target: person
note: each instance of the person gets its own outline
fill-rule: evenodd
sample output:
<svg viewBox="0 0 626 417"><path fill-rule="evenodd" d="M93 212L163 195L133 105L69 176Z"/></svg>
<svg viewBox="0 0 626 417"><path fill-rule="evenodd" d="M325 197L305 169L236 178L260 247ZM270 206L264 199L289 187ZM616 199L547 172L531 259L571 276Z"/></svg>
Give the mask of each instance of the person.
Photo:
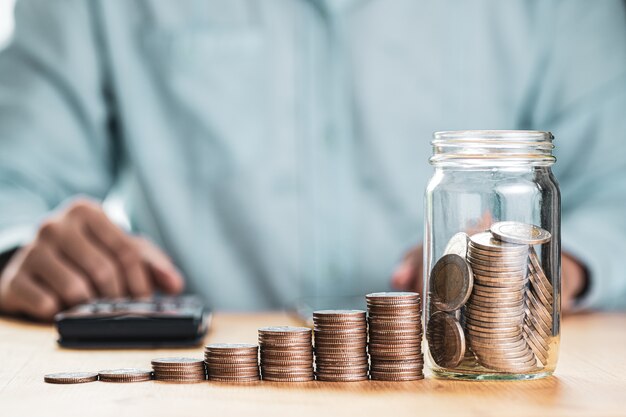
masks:
<svg viewBox="0 0 626 417"><path fill-rule="evenodd" d="M564 309L619 308L626 306L626 286L619 254L626 253L626 165L624 155L626 128L626 16L623 1L609 0L590 6L586 1L430 2L370 0L296 0L289 2L219 1L156 1L20 0L16 8L16 30L12 42L0 56L0 252L4 253L0 289L0 310L46 320L61 309L98 296L145 296L155 291L199 293L214 309L261 309L283 307L299 297L365 293L391 287L402 289L420 289L423 190L431 173L429 141L433 131L467 129L531 129L552 131L557 139L555 172L562 190L563 300ZM101 201L113 194L120 197L129 216L130 230L120 229L103 211Z"/></svg>

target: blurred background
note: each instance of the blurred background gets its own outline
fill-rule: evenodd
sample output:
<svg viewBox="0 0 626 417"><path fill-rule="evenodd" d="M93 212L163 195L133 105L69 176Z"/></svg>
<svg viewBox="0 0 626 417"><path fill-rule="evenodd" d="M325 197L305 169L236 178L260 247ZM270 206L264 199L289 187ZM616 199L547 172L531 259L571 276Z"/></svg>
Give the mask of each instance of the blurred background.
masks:
<svg viewBox="0 0 626 417"><path fill-rule="evenodd" d="M13 9L15 0L0 0L0 48L4 47L8 41L8 40L13 29Z"/></svg>

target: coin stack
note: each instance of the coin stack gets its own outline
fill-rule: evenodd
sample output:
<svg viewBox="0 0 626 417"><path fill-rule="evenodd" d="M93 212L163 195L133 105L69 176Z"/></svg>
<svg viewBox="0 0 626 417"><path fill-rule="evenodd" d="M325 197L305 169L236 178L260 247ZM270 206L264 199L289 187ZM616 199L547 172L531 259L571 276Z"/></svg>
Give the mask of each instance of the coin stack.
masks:
<svg viewBox="0 0 626 417"><path fill-rule="evenodd" d="M200 359L175 357L173 358L161 358L152 360L151 364L153 368L155 380L167 382L188 383L197 382L206 380L206 371L204 362Z"/></svg>
<svg viewBox="0 0 626 417"><path fill-rule="evenodd" d="M286 326L263 327L258 330L260 352L260 360L262 379L267 381L290 382L302 382L314 380L313 361L312 334L310 328Z"/></svg>
<svg viewBox="0 0 626 417"><path fill-rule="evenodd" d="M140 382L147 381L152 379L152 372L148 370L137 369L133 368L122 368L124 369L105 370L99 371L99 380L103 382L127 383L136 382Z"/></svg>
<svg viewBox="0 0 626 417"><path fill-rule="evenodd" d="M419 294L410 292L387 292L383 293L373 293L366 296L368 308L369 338L368 346L371 362L370 373L371 379L390 381L402 381L423 379L423 357L421 348L422 338L421 305Z"/></svg>
<svg viewBox="0 0 626 417"><path fill-rule="evenodd" d="M315 343L316 378L321 381L346 382L367 380L369 367L367 351L367 329L366 312L361 310L320 310L313 313Z"/></svg>
<svg viewBox="0 0 626 417"><path fill-rule="evenodd" d="M205 362L207 369L208 379L212 381L233 382L252 382L260 379L258 360L258 346L254 344L241 344L218 343L205 346Z"/></svg>
<svg viewBox="0 0 626 417"><path fill-rule="evenodd" d="M490 231L471 235L468 250L468 260L474 275L474 281L472 293L465 307L465 324L470 346L482 366L498 371L516 373L531 371L536 367L536 358L523 333L523 327L525 316L525 297L528 280L528 260L529 250L528 245L504 242L495 238Z"/></svg>
<svg viewBox="0 0 626 417"><path fill-rule="evenodd" d="M535 354L539 362L543 365L547 365L552 334L552 316L554 296L553 293L553 287L550 281L546 276L541 266L539 259L535 251L531 246L529 254L529 270L530 284L526 292L526 315L523 328L523 333L525 338Z"/></svg>

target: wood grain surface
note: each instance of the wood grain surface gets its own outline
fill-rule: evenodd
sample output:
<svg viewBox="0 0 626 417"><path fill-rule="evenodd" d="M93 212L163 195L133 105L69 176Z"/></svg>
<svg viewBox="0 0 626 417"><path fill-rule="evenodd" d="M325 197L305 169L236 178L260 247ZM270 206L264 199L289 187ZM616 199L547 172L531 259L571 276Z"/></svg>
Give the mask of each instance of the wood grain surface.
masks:
<svg viewBox="0 0 626 417"><path fill-rule="evenodd" d="M422 381L396 383L377 382L341 383L316 382L287 384L264 382L237 385L211 382L181 385L151 381L142 383L122 384L97 382L78 385L56 385L43 383L43 374L64 371L96 371L102 369L129 367L150 368L151 358L167 356L185 356L202 357L202 348L158 350L71 350L58 347L55 341L56 335L53 327L0 318L0 416L12 417L95 416L119 417L126 416L296 416L373 416L396 417L405 415L418 416L626 416L626 315L596 313L565 318L562 328L561 355L555 376L543 380L514 382L470 382L439 380L429 375ZM207 341L232 342L256 342L256 328L267 325L297 324L294 318L282 313L261 313L257 314L216 314Z"/></svg>

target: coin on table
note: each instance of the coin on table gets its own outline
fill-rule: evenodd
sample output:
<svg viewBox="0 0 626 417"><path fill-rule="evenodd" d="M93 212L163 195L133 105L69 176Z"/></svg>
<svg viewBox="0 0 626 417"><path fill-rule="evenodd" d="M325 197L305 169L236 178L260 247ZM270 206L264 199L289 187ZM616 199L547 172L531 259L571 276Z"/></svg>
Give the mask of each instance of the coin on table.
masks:
<svg viewBox="0 0 626 417"><path fill-rule="evenodd" d="M454 235L449 241L446 246L444 250L444 254L455 254L465 258L467 254L467 252L469 237L465 232L459 232Z"/></svg>
<svg viewBox="0 0 626 417"><path fill-rule="evenodd" d="M490 228L491 233L497 238L502 241L510 243L529 245L533 245L546 243L551 240L551 233L535 225L512 221L496 222Z"/></svg>
<svg viewBox="0 0 626 417"><path fill-rule="evenodd" d="M444 312L439 311L434 313L429 319L427 329L427 338L431 355L436 364L445 368L454 368L461 362L464 356L466 348L465 336L462 328L459 322L452 316Z"/></svg>
<svg viewBox="0 0 626 417"><path fill-rule="evenodd" d="M98 380L98 373L94 372L64 372L58 373L48 374L44 376L44 380L46 383L61 384L75 384L91 382Z"/></svg>
<svg viewBox="0 0 626 417"><path fill-rule="evenodd" d="M152 371L148 370L144 370L135 368L124 368L120 369L106 370L99 371L99 377L100 381L105 382L118 382L122 383L131 382L138 382L147 381L152 379Z"/></svg>
<svg viewBox="0 0 626 417"><path fill-rule="evenodd" d="M468 263L461 256L454 254L449 254L441 257L437 262L433 268L430 279L430 291L433 296L433 302L439 310L446 311L453 311L458 309L466 303L472 291L473 283L473 273Z"/></svg>

